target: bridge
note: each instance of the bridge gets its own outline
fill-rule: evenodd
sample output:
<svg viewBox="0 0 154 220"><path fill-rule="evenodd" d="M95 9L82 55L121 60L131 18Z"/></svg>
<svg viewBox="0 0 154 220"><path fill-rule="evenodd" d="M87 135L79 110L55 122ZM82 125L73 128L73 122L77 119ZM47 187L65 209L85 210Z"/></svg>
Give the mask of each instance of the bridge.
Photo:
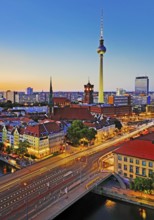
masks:
<svg viewBox="0 0 154 220"><path fill-rule="evenodd" d="M41 219L48 220L52 220L80 199L95 188L104 181L113 175L112 172L109 172L105 171L107 172L98 173L88 177L88 176L83 179L81 183L79 181L76 186L71 186L69 192L69 188L63 195L58 198L55 198L55 201L51 204L53 205L49 204L44 210L40 210L40 212L36 213L36 215L31 219L36 220L43 220Z"/></svg>
<svg viewBox="0 0 154 220"><path fill-rule="evenodd" d="M54 203L51 204L43 210L41 210L31 219L36 220L43 220L41 219L48 220L52 220L80 199L84 196L91 191L94 193L99 194L98 191L100 192L100 185L106 180L112 176L114 176L119 183L119 184L122 189L126 189L126 186L118 175L112 172L108 171L105 171L103 172L96 173L92 176L86 176L83 180L82 178L82 182L78 182L77 185L73 186L69 186L71 187L61 196L55 199ZM70 192L69 190L70 188Z"/></svg>

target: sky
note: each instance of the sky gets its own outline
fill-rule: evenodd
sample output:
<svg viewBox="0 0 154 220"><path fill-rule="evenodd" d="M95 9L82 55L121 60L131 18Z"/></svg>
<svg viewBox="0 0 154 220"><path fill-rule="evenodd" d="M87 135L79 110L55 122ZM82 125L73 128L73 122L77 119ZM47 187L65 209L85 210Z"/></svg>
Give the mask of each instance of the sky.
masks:
<svg viewBox="0 0 154 220"><path fill-rule="evenodd" d="M116 91L116 88L122 88L128 91L134 91L135 83L135 77L140 76L149 76L150 90L154 90L154 0L0 0L0 91L4 90L23 91L28 87L32 87L36 91L49 91L50 75L52 78L53 91L84 91L84 84L88 84L88 78L94 86L94 91L98 91L99 81L99 56L96 52L99 45L100 33L100 22L103 9L103 26L104 44L107 50L104 56L104 91Z"/></svg>

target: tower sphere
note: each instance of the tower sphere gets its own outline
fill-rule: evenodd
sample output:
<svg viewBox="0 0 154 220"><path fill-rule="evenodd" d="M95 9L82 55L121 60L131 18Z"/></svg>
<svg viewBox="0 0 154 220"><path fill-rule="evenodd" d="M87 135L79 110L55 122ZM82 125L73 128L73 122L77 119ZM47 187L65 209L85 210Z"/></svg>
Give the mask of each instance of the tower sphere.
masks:
<svg viewBox="0 0 154 220"><path fill-rule="evenodd" d="M106 47L104 45L100 45L97 50L97 53L100 54L105 54L106 50Z"/></svg>

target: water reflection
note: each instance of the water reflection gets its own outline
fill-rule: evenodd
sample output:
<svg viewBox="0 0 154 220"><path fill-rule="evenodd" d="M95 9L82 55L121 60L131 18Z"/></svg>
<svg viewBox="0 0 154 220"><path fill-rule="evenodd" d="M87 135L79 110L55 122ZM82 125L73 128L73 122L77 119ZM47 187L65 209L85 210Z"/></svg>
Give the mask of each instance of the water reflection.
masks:
<svg viewBox="0 0 154 220"><path fill-rule="evenodd" d="M116 206L116 202L110 200L106 200L105 205L107 208L112 208Z"/></svg>
<svg viewBox="0 0 154 220"><path fill-rule="evenodd" d="M146 219L146 210L144 208L140 208L139 211L142 218L142 219Z"/></svg>

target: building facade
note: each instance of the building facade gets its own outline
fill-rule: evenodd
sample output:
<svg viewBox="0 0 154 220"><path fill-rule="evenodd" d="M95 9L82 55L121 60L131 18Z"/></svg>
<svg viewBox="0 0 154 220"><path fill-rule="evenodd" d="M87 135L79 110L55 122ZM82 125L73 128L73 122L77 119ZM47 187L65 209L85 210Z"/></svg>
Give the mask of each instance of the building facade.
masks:
<svg viewBox="0 0 154 220"><path fill-rule="evenodd" d="M152 141L140 140L134 140L124 144L123 146L118 149L114 151L114 161L115 159L114 168L115 172L119 174L123 177L129 178L133 179L137 177L150 177L151 175L154 171L154 145Z"/></svg>
<svg viewBox="0 0 154 220"><path fill-rule="evenodd" d="M149 93L149 78L146 76L139 76L141 77L136 77L135 82L135 95L146 95L146 97Z"/></svg>
<svg viewBox="0 0 154 220"><path fill-rule="evenodd" d="M84 86L84 95L83 102L88 104L92 104L93 102L93 91L94 85L93 85L89 82L85 85Z"/></svg>

